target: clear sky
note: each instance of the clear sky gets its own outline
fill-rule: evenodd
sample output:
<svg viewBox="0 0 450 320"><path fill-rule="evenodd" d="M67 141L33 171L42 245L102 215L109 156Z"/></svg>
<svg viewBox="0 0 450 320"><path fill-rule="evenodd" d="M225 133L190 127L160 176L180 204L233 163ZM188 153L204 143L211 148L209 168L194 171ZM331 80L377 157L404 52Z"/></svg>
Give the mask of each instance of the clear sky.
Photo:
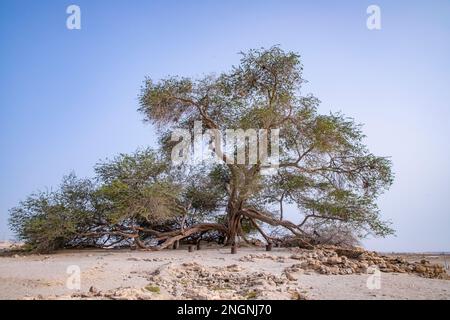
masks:
<svg viewBox="0 0 450 320"><path fill-rule="evenodd" d="M283 49L300 52L305 69L304 76L309 82L302 92L314 94L322 100L321 111L340 111L365 124L366 142L376 155L392 156L396 178L393 188L378 201L384 217L393 221L397 237L364 241L370 249L389 251L450 251L450 65L450 1L318 1L210 0L174 1L50 0L46 1L0 0L0 238L11 238L7 225L8 209L33 191L58 185L62 176L73 170L80 176L92 176L92 166L100 159L155 143L155 133L150 126L143 124L137 110L137 94L146 75L156 79L169 75L197 76L226 70L240 59L236 52L279 44ZM66 25L66 9L71 3L81 7L81 30L67 30ZM367 6L375 4L381 8L381 30L367 30Z"/></svg>

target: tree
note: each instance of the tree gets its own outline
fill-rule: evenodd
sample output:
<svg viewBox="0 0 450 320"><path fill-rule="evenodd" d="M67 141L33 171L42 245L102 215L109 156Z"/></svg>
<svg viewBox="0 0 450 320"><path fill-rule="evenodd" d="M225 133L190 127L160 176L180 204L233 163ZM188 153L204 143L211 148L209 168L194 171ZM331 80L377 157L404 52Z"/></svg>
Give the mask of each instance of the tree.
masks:
<svg viewBox="0 0 450 320"><path fill-rule="evenodd" d="M179 188L166 173L168 167L158 160L156 154L148 148L129 155L120 155L112 160L101 162L95 168L97 176L95 181L87 179L77 179L73 173L64 178L62 183L56 191L41 192L30 196L16 207L10 210L11 214L9 222L19 239L25 241L32 250L43 252L70 247L134 245L145 249L145 236L150 229L153 235L173 229L177 216L181 215L178 205Z"/></svg>
<svg viewBox="0 0 450 320"><path fill-rule="evenodd" d="M393 233L388 222L382 221L376 203L378 196L389 188L393 181L390 159L371 154L363 142L364 137L359 124L339 113L322 114L318 112L319 100L312 95L302 96L300 90L304 81L302 77L303 66L297 53L285 52L277 46L268 49L252 50L242 54L240 64L228 72L217 75L209 75L197 80L188 78L172 77L158 81L146 79L140 95L140 111L145 120L155 125L160 139L159 150L144 149L131 155L123 155L96 165L96 181L68 179L74 183L64 184L58 192L32 196L11 211L10 225L22 239L35 245L53 248L87 244L105 246L128 244L143 248L161 250L181 240L196 240L205 235L233 246L240 240L248 241L249 234L258 231L267 242L281 242L288 236L304 243L331 242L338 243L357 235L371 234L385 236ZM201 121L200 133L215 131L225 135L230 128L242 132L259 132L259 141L243 138L231 147L222 145L222 135L214 136L206 143L217 160L203 163L173 163L171 158L174 148L180 141L173 141L171 133L177 128L192 134L197 130L196 121ZM273 145L261 149L268 136L278 136L279 148L279 162L275 167L268 159L276 153ZM296 221L286 220L283 213L285 204L295 205L298 215ZM256 161L250 161L251 152L258 145L260 153ZM266 225L278 228L276 233L269 233ZM64 226L65 231L59 234L55 226ZM246 161L238 161L241 154L245 155Z"/></svg>
<svg viewBox="0 0 450 320"><path fill-rule="evenodd" d="M268 168L261 159L255 164L236 164L228 158L236 156L234 151L231 155L214 150L222 161L222 169L227 179L227 195L223 210L226 215L224 222L228 244L234 244L238 235L242 234L243 221L251 221L256 227L262 222L274 226L282 226L298 237L305 237L305 231L302 227L310 220L345 222L356 228L382 236L393 233L387 223L380 220L379 213L375 202L380 193L388 189L393 180L390 161L386 158L373 155L365 147L360 125L340 114L320 115L317 110L320 101L312 95L301 96L299 92L304 81L302 77L302 66L299 55L292 52L286 53L278 47L251 51L243 53L240 65L232 68L230 72L195 80L188 78L171 77L157 82L147 79L141 93L139 111L144 115L144 119L156 125L162 137L167 137L173 128L182 128L193 132L195 121L201 119L204 130L251 129L280 130L280 162L277 175L265 175ZM298 224L274 217L267 202L271 199L278 199L279 203L288 202L296 204L304 220ZM162 139L163 149L171 147L163 144L174 144L167 139ZM270 241L263 231L258 227L263 236ZM261 200L263 194L271 196Z"/></svg>
<svg viewBox="0 0 450 320"><path fill-rule="evenodd" d="M16 234L18 238L26 243L29 249L42 252L47 252L63 248L74 244L78 241L79 235L84 233L96 216L96 212L93 206L92 192L94 187L91 181L79 179L72 173L64 178L58 190L52 191L39 192L28 197L17 206L11 209L9 223L11 228ZM84 245L88 244L84 241Z"/></svg>

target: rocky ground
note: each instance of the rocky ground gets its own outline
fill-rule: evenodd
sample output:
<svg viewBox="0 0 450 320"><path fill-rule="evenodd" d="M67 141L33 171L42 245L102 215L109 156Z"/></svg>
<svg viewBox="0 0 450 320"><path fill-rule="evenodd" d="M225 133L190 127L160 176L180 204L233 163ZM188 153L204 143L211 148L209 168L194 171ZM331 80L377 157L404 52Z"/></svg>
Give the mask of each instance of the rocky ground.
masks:
<svg viewBox="0 0 450 320"><path fill-rule="evenodd" d="M237 255L231 255L228 248L206 248L189 253L186 248L153 252L113 250L65 251L50 255L39 255L0 257L0 299L7 299L288 299L450 299L450 279L443 264L450 260L449 256L411 255L382 255L362 250L344 250L336 248L324 248L312 250L275 248L270 252L265 252L263 248L240 248ZM80 273L80 288L74 286L78 269Z"/></svg>

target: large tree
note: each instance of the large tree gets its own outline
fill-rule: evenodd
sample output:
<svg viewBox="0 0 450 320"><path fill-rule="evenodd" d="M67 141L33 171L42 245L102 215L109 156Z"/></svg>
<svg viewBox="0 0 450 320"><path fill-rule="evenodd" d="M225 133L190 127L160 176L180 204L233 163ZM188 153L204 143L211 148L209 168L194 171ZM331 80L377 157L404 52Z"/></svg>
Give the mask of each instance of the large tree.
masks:
<svg viewBox="0 0 450 320"><path fill-rule="evenodd" d="M129 155L123 154L95 166L96 180L77 179L73 174L66 177L58 190L32 195L11 210L10 225L17 235L34 249L44 251L76 246L99 246L134 245L140 248L161 250L181 241L199 241L203 237L231 245L240 240L249 241L249 236L258 231L269 244L289 237L301 243L312 243L316 240L345 243L355 235L374 234L383 237L393 232L388 223L381 220L376 203L377 197L391 185L393 179L390 160L371 154L364 144L360 125L340 114L322 114L318 112L319 100L311 95L303 96L299 93L303 83L301 62L297 54L274 47L269 49L253 50L243 54L239 65L228 72L199 79L172 77L158 81L147 79L140 95L140 110L145 120L155 124L160 138L160 148L156 150L144 149ZM224 134L231 129L249 132L254 129L264 133L259 135L259 141L242 139L231 146L222 146L221 135L206 143L216 157L216 161L175 163L171 157L181 141L173 141L172 133L178 128L194 134L197 130L196 121L201 121L200 134L213 130ZM279 141L278 163L269 161L275 153L274 145L263 148L266 138L275 136ZM286 220L286 205L295 210L293 219ZM260 151L256 160L250 161L251 152L257 145ZM237 160L244 153L244 162Z"/></svg>
<svg viewBox="0 0 450 320"><path fill-rule="evenodd" d="M227 153L217 148L213 149L223 163L212 165L203 171L204 176L209 176L219 170L222 175L214 182L227 193L218 195L223 201L217 201L211 211L223 211L222 224L202 224L202 231L207 229L225 231L228 244L234 244L237 238L243 234L243 224L251 222L268 241L277 241L264 232L263 223L284 228L297 237L306 240L310 236L306 230L312 223L324 223L334 222L352 226L356 232L363 231L383 236L393 232L387 223L380 220L376 202L377 197L390 186L393 180L390 160L371 154L364 144L360 125L340 114L318 114L319 100L312 95L302 96L300 90L304 81L302 77L302 65L298 54L284 51L277 46L269 49L253 50L243 54L240 64L229 72L218 75L212 75L196 80L188 78L172 77L155 82L151 79L147 79L141 93L139 111L144 115L144 119L156 125L161 136L162 150L173 148L173 142L168 138L174 129L181 128L193 133L195 121L201 120L204 130L251 129L279 130L280 152L280 162L276 172L261 158L255 163L239 164L228 157L235 157L235 152ZM282 209L285 202L295 204L302 219L299 224L277 217L273 210L275 201ZM198 226L193 226L189 229L180 230L177 239L190 235Z"/></svg>

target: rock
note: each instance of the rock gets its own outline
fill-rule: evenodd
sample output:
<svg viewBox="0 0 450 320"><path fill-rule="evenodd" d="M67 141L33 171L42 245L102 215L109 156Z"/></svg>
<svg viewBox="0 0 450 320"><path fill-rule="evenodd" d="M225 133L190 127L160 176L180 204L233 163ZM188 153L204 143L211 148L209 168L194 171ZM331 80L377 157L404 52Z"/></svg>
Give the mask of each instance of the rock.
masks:
<svg viewBox="0 0 450 320"><path fill-rule="evenodd" d="M287 272L285 272L286 278L290 281L297 281L297 278L292 275L291 273Z"/></svg>
<svg viewBox="0 0 450 320"><path fill-rule="evenodd" d="M239 266L235 264L231 265L230 265L226 267L228 271L234 272L238 272L242 270L243 269Z"/></svg>
<svg viewBox="0 0 450 320"><path fill-rule="evenodd" d="M190 267L198 265L194 262L186 262L181 265L184 267Z"/></svg>
<svg viewBox="0 0 450 320"><path fill-rule="evenodd" d="M416 265L415 267L415 271L419 273L425 273L427 270L427 268L422 265Z"/></svg>
<svg viewBox="0 0 450 320"><path fill-rule="evenodd" d="M294 265L299 267L303 269L304 269L308 266L308 262L307 261L304 261L300 262L301 263Z"/></svg>
<svg viewBox="0 0 450 320"><path fill-rule="evenodd" d="M291 299L294 300L306 300L305 294L304 296L300 291L301 290L295 289L297 290L291 290L287 291L291 294Z"/></svg>
<svg viewBox="0 0 450 320"><path fill-rule="evenodd" d="M323 250L320 249L316 249L318 250L316 251L319 258L324 256L324 254L325 254Z"/></svg>
<svg viewBox="0 0 450 320"><path fill-rule="evenodd" d="M394 266L393 268L394 272L400 273L404 273L408 272L406 270L401 268L397 266Z"/></svg>
<svg viewBox="0 0 450 320"><path fill-rule="evenodd" d="M89 289L89 293L93 294L97 294L100 292L93 286L92 285Z"/></svg>
<svg viewBox="0 0 450 320"><path fill-rule="evenodd" d="M347 275L348 274L349 275L354 273L353 269L351 268L348 268L344 269Z"/></svg>
<svg viewBox="0 0 450 320"><path fill-rule="evenodd" d="M338 257L330 257L327 259L327 263L333 265L339 264L342 263L342 259Z"/></svg>
<svg viewBox="0 0 450 320"><path fill-rule="evenodd" d="M325 266L321 266L318 271L321 274L330 274L330 272L329 268Z"/></svg>
<svg viewBox="0 0 450 320"><path fill-rule="evenodd" d="M131 257L126 260L128 261L140 261L140 259L133 257Z"/></svg>
<svg viewBox="0 0 450 320"><path fill-rule="evenodd" d="M324 256L323 255L323 254L319 256L316 252L310 252L308 255L308 257L313 259L317 259Z"/></svg>
<svg viewBox="0 0 450 320"><path fill-rule="evenodd" d="M274 286L276 286L275 280L274 282L272 279L269 279L267 282L269 285L273 287Z"/></svg>
<svg viewBox="0 0 450 320"><path fill-rule="evenodd" d="M364 273L367 272L368 267L369 269L369 264L365 262L360 262L357 264L359 268L365 270Z"/></svg>
<svg viewBox="0 0 450 320"><path fill-rule="evenodd" d="M352 259L356 259L360 257L364 252L364 250L358 249L336 249L336 253L340 256L345 256L348 258Z"/></svg>
<svg viewBox="0 0 450 320"><path fill-rule="evenodd" d="M319 268L323 265L319 262L321 261L313 260L308 263L308 267L314 270L321 269Z"/></svg>
<svg viewBox="0 0 450 320"><path fill-rule="evenodd" d="M338 266L333 266L328 268L329 272L329 274L337 275L340 274L344 274L346 273L342 273L342 272Z"/></svg>
<svg viewBox="0 0 450 320"><path fill-rule="evenodd" d="M262 279L261 280L257 280L254 284L255 286L259 286L266 287L268 284L266 280Z"/></svg>

